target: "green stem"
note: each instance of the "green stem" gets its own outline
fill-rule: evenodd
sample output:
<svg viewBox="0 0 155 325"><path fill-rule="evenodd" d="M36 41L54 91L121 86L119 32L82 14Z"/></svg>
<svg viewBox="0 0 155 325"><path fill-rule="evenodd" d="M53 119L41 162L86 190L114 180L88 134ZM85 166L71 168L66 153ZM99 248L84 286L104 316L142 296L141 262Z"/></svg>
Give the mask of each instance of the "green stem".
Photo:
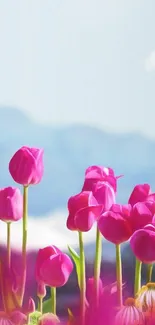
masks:
<svg viewBox="0 0 155 325"><path fill-rule="evenodd" d="M97 226L96 237L96 250L95 255L94 272L94 278L95 294L94 300L96 303L98 307L99 299L99 289L100 273L101 266L102 252L102 238L99 230Z"/></svg>
<svg viewBox="0 0 155 325"><path fill-rule="evenodd" d="M42 314L43 312L43 297L39 297L39 310Z"/></svg>
<svg viewBox="0 0 155 325"><path fill-rule="evenodd" d="M148 264L147 267L147 283L151 282L152 278L153 266L153 264Z"/></svg>
<svg viewBox="0 0 155 325"><path fill-rule="evenodd" d="M55 316L56 314L56 288L55 287L51 287L51 311Z"/></svg>
<svg viewBox="0 0 155 325"><path fill-rule="evenodd" d="M84 325L85 323L85 302L86 286L85 269L85 256L84 251L83 236L82 232L79 231L79 239L80 257L80 298L81 316L81 320L80 325Z"/></svg>
<svg viewBox="0 0 155 325"><path fill-rule="evenodd" d="M135 275L134 290L134 296L136 296L137 292L140 290L141 286L141 270L142 264L137 258L136 260L135 271Z"/></svg>
<svg viewBox="0 0 155 325"><path fill-rule="evenodd" d="M11 261L11 235L10 237L11 233L11 222L7 222L7 260L8 266L10 269Z"/></svg>
<svg viewBox="0 0 155 325"><path fill-rule="evenodd" d="M23 275L21 291L20 304L22 306L24 294L25 289L26 277L26 269L27 265L26 260L27 240L27 231L28 207L28 186L24 186L23 189L23 234L22 249L23 267Z"/></svg>
<svg viewBox="0 0 155 325"><path fill-rule="evenodd" d="M120 244L117 244L116 247L116 271L117 287L118 299L118 303L121 308L122 305L122 269L121 252L121 248Z"/></svg>

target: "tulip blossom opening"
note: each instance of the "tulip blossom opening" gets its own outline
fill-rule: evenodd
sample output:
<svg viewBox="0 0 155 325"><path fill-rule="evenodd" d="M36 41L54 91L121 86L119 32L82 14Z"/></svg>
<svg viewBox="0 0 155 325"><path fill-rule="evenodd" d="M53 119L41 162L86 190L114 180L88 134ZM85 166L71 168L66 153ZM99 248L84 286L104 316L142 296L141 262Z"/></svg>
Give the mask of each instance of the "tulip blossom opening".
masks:
<svg viewBox="0 0 155 325"><path fill-rule="evenodd" d="M103 205L98 203L94 196L92 192L88 191L84 191L72 197L71 197L68 202L68 206L69 214L67 221L67 228L71 230L81 231L85 231L85 232L89 231L92 227L94 223L100 216L103 210Z"/></svg>

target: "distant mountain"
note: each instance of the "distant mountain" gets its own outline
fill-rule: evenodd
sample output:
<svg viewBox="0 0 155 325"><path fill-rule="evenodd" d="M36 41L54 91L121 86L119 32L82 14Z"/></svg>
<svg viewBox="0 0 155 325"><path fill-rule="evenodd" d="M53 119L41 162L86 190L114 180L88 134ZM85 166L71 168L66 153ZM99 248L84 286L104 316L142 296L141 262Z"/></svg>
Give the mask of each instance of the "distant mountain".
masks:
<svg viewBox="0 0 155 325"><path fill-rule="evenodd" d="M14 184L8 171L8 164L10 159L13 154L20 146L25 145L43 147L45 151L45 173L43 181L37 186L30 188L29 205L29 213L37 216L45 214L52 210L66 208L68 197L80 191L83 181L85 169L90 165L97 164L113 167L117 175L122 174L126 175L119 181L118 191L119 189L118 201L122 202L126 202L132 188L137 183L149 182L155 190L155 142L140 135L136 134L110 134L96 128L82 125L74 125L63 127L56 127L39 125L31 120L19 110L7 107L0 108L0 130L1 134L0 139L0 187Z"/></svg>

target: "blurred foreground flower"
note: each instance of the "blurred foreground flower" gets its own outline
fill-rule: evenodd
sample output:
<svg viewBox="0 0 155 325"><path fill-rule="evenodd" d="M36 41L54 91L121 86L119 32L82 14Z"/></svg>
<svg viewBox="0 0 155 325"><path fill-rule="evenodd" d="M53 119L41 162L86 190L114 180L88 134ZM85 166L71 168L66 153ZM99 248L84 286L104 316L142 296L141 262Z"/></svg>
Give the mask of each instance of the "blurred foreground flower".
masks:
<svg viewBox="0 0 155 325"><path fill-rule="evenodd" d="M144 286L143 286L137 294L136 301L136 305L141 311L150 313L155 312L155 283L148 283Z"/></svg>
<svg viewBox="0 0 155 325"><path fill-rule="evenodd" d="M55 325L59 324L61 325L60 322L60 321L57 316L51 313L46 313L48 314L45 314L39 318L39 320L38 325Z"/></svg>
<svg viewBox="0 0 155 325"><path fill-rule="evenodd" d="M128 298L125 303L125 304L117 313L115 317L115 325L145 325L145 318L143 314L135 305L135 300L132 298Z"/></svg>

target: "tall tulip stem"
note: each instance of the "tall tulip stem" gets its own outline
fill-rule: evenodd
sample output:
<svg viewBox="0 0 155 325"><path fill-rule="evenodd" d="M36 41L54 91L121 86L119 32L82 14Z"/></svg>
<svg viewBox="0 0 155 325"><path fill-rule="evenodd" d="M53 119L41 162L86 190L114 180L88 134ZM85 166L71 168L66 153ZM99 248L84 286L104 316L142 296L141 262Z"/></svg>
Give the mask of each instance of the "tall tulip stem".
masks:
<svg viewBox="0 0 155 325"><path fill-rule="evenodd" d="M80 298L81 316L81 321L80 325L84 325L85 323L85 303L86 285L85 268L85 256L84 251L83 236L82 232L79 231L79 239L80 257Z"/></svg>
<svg viewBox="0 0 155 325"><path fill-rule="evenodd" d="M7 260L8 266L10 269L11 259L11 222L7 222Z"/></svg>
<svg viewBox="0 0 155 325"><path fill-rule="evenodd" d="M136 261L135 270L135 274L134 289L134 296L136 296L136 295L140 289L141 287L141 272L142 262L140 262L137 258Z"/></svg>
<svg viewBox="0 0 155 325"><path fill-rule="evenodd" d="M151 282L152 278L153 266L153 264L148 264L147 267L147 283Z"/></svg>
<svg viewBox="0 0 155 325"><path fill-rule="evenodd" d="M39 297L39 310L42 314L43 310L43 297Z"/></svg>
<svg viewBox="0 0 155 325"><path fill-rule="evenodd" d="M56 314L56 288L55 287L51 287L51 311L55 316Z"/></svg>
<svg viewBox="0 0 155 325"><path fill-rule="evenodd" d="M26 273L27 263L26 259L27 247L27 231L28 211L28 186L24 186L23 189L23 234L22 249L23 267L23 277L22 282L21 295L20 304L22 305L24 295L26 279Z"/></svg>
<svg viewBox="0 0 155 325"><path fill-rule="evenodd" d="M102 251L102 239L101 234L97 226L96 237L96 249L95 256L94 271L94 275L95 295L94 300L98 307L99 299L99 288L100 272L101 267Z"/></svg>
<svg viewBox="0 0 155 325"><path fill-rule="evenodd" d="M121 248L120 244L116 244L116 271L117 287L118 299L118 303L121 308L122 305L122 269L121 252Z"/></svg>

